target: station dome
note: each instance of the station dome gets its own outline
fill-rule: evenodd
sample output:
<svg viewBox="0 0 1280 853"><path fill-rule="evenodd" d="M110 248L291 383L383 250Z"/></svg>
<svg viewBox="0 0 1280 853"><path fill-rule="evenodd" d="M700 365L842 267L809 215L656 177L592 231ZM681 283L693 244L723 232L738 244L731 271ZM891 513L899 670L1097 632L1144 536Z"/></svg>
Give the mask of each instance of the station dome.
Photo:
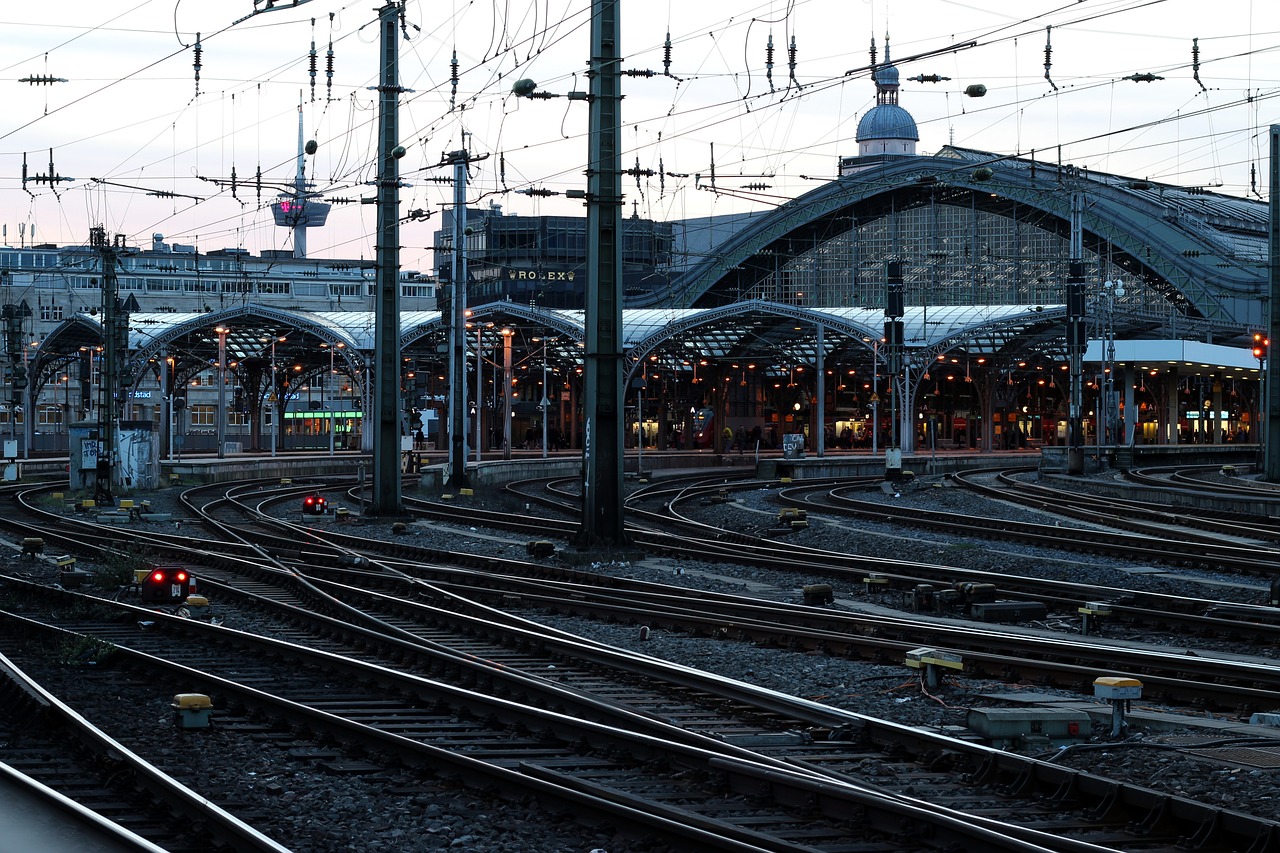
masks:
<svg viewBox="0 0 1280 853"><path fill-rule="evenodd" d="M876 104L860 119L856 134L860 157L876 155L915 155L919 134L915 121L909 112L898 104L899 72L890 60L889 42L886 35L884 64L876 65L874 58L874 40L872 46L872 64L876 67L871 77L876 86Z"/></svg>

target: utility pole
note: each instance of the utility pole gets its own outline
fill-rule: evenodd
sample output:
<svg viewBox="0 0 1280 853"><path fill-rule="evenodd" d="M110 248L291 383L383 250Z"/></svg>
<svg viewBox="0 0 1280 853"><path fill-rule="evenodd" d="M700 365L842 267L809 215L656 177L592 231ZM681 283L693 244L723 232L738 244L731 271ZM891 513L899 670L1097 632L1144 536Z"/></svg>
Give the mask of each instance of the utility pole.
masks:
<svg viewBox="0 0 1280 853"><path fill-rule="evenodd" d="M1083 397L1083 356L1086 342L1083 251L1082 246L1083 193L1073 191L1071 199L1070 257L1066 287L1067 316L1066 321L1066 339L1069 362L1068 462L1067 473L1071 475L1084 474Z"/></svg>
<svg viewBox="0 0 1280 853"><path fill-rule="evenodd" d="M375 306L375 381L372 425L374 442L373 455L372 500L367 512L375 516L395 516L403 513L400 465L400 428L402 401L400 389L398 161L406 152L398 142L398 96L404 90L398 84L398 27L403 11L403 3L393 0L379 10L381 64L378 148L379 164L377 187L377 294Z"/></svg>
<svg viewBox="0 0 1280 853"><path fill-rule="evenodd" d="M1269 175L1269 310L1269 328L1266 336L1269 341L1276 341L1280 325L1280 125L1271 125L1269 129L1270 152ZM1264 480L1273 483L1280 482L1280 376L1275 368L1276 359L1269 358L1269 345L1265 368L1261 372L1266 395L1262 418L1263 434L1258 440L1265 442L1262 447Z"/></svg>
<svg viewBox="0 0 1280 853"><path fill-rule="evenodd" d="M619 0L592 0L591 55L589 70L589 137L587 211L587 257L588 279L585 309L586 348L584 362L585 416L583 454L582 527L578 544L583 547L624 545L627 541L623 515L623 392L621 284L622 276L621 249L621 166L620 157L621 93Z"/></svg>
<svg viewBox="0 0 1280 853"><path fill-rule="evenodd" d="M468 274L466 246L468 236L466 198L469 162L486 158L487 154L473 159L465 149L446 153L441 165L454 165L453 254L451 265L450 317L446 318L449 330L449 473L448 485L454 489L468 486L466 467L466 419L467 395L465 339L466 335L467 282ZM476 445L478 462L480 458L479 418L480 404L479 336L477 336L477 373L476 416L477 432Z"/></svg>
<svg viewBox="0 0 1280 853"><path fill-rule="evenodd" d="M103 346L98 413L99 420L95 491L95 502L110 503L113 499L112 479L116 474L116 433L122 409L122 402L130 381L125 364L128 344L128 308L119 301L117 267L119 253L124 247L123 235L116 235L114 244L109 242L102 226L91 229L90 246L98 251L102 261L102 313Z"/></svg>
<svg viewBox="0 0 1280 853"><path fill-rule="evenodd" d="M901 261L891 261L887 263L884 335L890 402L890 431L885 452L885 480L897 481L902 478L903 468L900 438L902 426L899 422L899 398L901 394L901 377L903 366L904 332L904 286ZM878 430L878 422L873 428Z"/></svg>

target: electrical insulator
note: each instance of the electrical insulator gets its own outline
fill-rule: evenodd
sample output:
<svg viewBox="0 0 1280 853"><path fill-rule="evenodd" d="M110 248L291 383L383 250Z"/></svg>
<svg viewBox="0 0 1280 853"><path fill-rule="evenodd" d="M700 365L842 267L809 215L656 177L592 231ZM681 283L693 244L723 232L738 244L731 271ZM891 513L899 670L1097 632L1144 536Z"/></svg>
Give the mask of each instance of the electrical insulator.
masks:
<svg viewBox="0 0 1280 853"><path fill-rule="evenodd" d="M451 62L451 84L452 88L451 97L451 107L455 106L457 90L459 81L459 66L456 52L456 48L453 52Z"/></svg>
<svg viewBox="0 0 1280 853"><path fill-rule="evenodd" d="M202 67L202 54L203 50L199 31L193 49L193 57L194 79L197 96L200 92L200 74Z"/></svg>
<svg viewBox="0 0 1280 853"><path fill-rule="evenodd" d="M769 84L771 93L774 89L772 74L774 65L774 45L771 31L768 37L766 48L766 77Z"/></svg>
<svg viewBox="0 0 1280 853"><path fill-rule="evenodd" d="M336 13L332 12L329 15L330 37L326 57L327 99L332 101L332 89L334 70L334 55L332 37L333 26Z"/></svg>
<svg viewBox="0 0 1280 853"><path fill-rule="evenodd" d="M331 100L334 71L334 54L331 41L326 54L326 78L327 98Z"/></svg>
<svg viewBox="0 0 1280 853"><path fill-rule="evenodd" d="M315 41L312 39L309 54L309 72L311 96L311 100L315 101L315 91L317 72L317 62L318 56Z"/></svg>

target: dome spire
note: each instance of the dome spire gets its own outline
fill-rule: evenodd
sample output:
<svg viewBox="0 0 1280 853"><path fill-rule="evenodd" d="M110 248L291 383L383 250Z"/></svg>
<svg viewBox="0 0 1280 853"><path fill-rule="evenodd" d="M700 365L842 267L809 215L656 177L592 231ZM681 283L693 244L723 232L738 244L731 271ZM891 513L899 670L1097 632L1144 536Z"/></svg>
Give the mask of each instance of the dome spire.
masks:
<svg viewBox="0 0 1280 853"><path fill-rule="evenodd" d="M856 137L859 147L859 156L884 155L914 155L919 136L915 122L910 113L898 104L898 94L900 86L898 69L892 64L889 33L886 28L884 40L884 62L877 62L877 46L874 34L871 39L871 76L876 88L875 106L864 115L859 123Z"/></svg>

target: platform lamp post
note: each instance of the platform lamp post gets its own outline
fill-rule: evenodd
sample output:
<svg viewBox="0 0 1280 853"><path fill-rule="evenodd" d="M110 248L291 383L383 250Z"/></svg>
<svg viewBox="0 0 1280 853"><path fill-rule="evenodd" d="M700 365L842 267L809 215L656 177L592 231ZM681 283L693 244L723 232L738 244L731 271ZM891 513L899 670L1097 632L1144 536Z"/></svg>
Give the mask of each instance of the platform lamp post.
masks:
<svg viewBox="0 0 1280 853"><path fill-rule="evenodd" d="M1257 441L1264 450L1268 447L1267 441L1269 425L1268 414L1269 397L1268 390L1268 363L1270 340L1268 336L1256 331L1253 335L1252 354L1257 359L1259 365L1260 387L1257 425L1258 429Z"/></svg>
<svg viewBox="0 0 1280 853"><path fill-rule="evenodd" d="M70 447L69 430L70 423L69 416L70 407L69 402L69 367L62 376L62 382L64 386L64 401L62 405L62 413L61 424L62 430L68 437L68 452Z"/></svg>
<svg viewBox="0 0 1280 853"><path fill-rule="evenodd" d="M277 377L276 344L287 341L287 336L274 336L260 339L265 344L269 339L271 346L270 379L271 383L270 392L267 397L268 403L274 403L275 407L272 416L271 455L276 457L279 440L279 421L283 412L283 403L279 396L279 385Z"/></svg>
<svg viewBox="0 0 1280 853"><path fill-rule="evenodd" d="M329 409L328 451L330 456L335 455L336 405L336 394L330 394ZM322 384L321 391L323 405L326 386L331 382L335 372L335 350L346 347L344 343L331 344L322 342L321 346L328 349L330 357L329 378Z"/></svg>
<svg viewBox="0 0 1280 853"><path fill-rule="evenodd" d="M873 458L878 452L878 441L879 431L878 408L879 403L878 386L879 358L878 353L879 345L883 339L864 338L864 342L871 342L873 354L872 365L872 380L870 400L871 410L871 451Z"/></svg>
<svg viewBox="0 0 1280 853"><path fill-rule="evenodd" d="M225 457L225 434L226 426L225 403L226 367L226 340L229 329L219 325L214 330L218 337L218 407L216 425L217 458L221 459Z"/></svg>
<svg viewBox="0 0 1280 853"><path fill-rule="evenodd" d="M173 356L162 356L161 363L164 374L162 385L162 397L166 408L165 415L166 445L170 462L174 457L174 409L175 385L174 375L175 365Z"/></svg>
<svg viewBox="0 0 1280 853"><path fill-rule="evenodd" d="M476 385L474 427L475 445L475 461L478 465L482 459L482 430L483 392L483 333L486 328L493 328L493 322L482 323L477 319L475 324L476 330L476 348L475 363Z"/></svg>
<svg viewBox="0 0 1280 853"><path fill-rule="evenodd" d="M891 261L887 263L884 339L886 343L890 394L891 428L888 446L885 451L885 475L887 480L896 481L902 479L902 452L900 440L902 425L899 421L900 397L906 383L902 381L904 337L904 285L901 261Z"/></svg>
<svg viewBox="0 0 1280 853"><path fill-rule="evenodd" d="M637 409L637 478L643 478L643 448L645 440L643 413L643 401L647 388L647 382L645 377L646 365L641 361L641 375L632 380L631 386L636 389Z"/></svg>
<svg viewBox="0 0 1280 853"><path fill-rule="evenodd" d="M503 434L503 459L507 461L511 460L512 400L512 348L515 331L507 326L500 330L503 340L503 386L502 402Z"/></svg>
<svg viewBox="0 0 1280 853"><path fill-rule="evenodd" d="M1105 296L1106 318L1103 359L1104 367L1104 391L1106 403L1106 415L1107 445L1118 445L1122 443L1119 433L1119 421L1118 414L1119 404L1115 384L1116 357L1115 346L1115 300L1122 297L1126 294L1122 279L1108 280L1103 283ZM1128 418L1132 419L1132 413L1127 413Z"/></svg>
<svg viewBox="0 0 1280 853"><path fill-rule="evenodd" d="M548 345L551 341L545 337L536 337L531 340L542 343L542 396L539 404L542 412L542 423L541 427L542 435L542 459L548 458L548 424L550 401L548 393Z"/></svg>
<svg viewBox="0 0 1280 853"><path fill-rule="evenodd" d="M474 428L475 440L475 461L477 465L483 460L484 440L484 419L485 399L483 391L484 380L483 333L485 325L477 322L477 339L475 365L475 377L476 383ZM492 435L492 424L490 423L490 435Z"/></svg>

